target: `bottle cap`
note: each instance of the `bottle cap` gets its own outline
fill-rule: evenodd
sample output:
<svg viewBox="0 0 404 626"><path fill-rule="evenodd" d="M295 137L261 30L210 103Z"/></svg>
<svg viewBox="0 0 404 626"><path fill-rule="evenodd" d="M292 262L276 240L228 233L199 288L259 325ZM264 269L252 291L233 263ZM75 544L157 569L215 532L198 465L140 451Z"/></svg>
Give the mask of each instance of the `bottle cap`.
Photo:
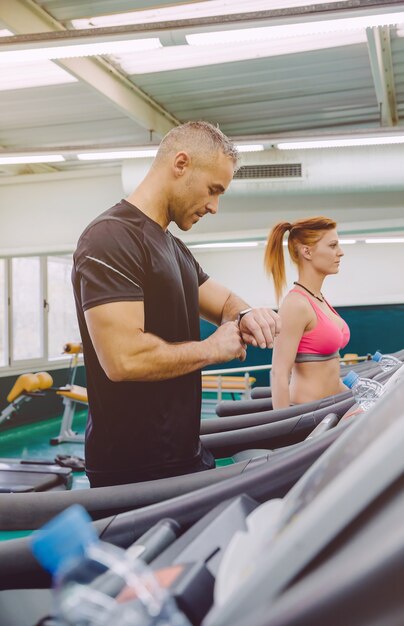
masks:
<svg viewBox="0 0 404 626"><path fill-rule="evenodd" d="M99 540L97 534L92 525L92 520L84 508L77 504L70 507L46 524L32 535L31 542L31 548L34 555L41 565L52 574L56 572L64 562L68 560L82 557L88 545Z"/></svg>
<svg viewBox="0 0 404 626"><path fill-rule="evenodd" d="M378 362L381 360L382 356L382 354L378 351L376 351L372 357L372 360Z"/></svg>
<svg viewBox="0 0 404 626"><path fill-rule="evenodd" d="M343 383L350 388L352 388L352 387L359 377L357 373L352 370L343 378Z"/></svg>

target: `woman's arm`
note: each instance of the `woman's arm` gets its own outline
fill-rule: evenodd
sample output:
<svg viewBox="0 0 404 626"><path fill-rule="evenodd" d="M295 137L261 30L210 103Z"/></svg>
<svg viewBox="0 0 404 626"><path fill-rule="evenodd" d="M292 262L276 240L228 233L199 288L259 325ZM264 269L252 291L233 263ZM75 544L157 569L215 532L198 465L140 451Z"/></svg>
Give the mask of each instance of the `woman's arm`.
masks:
<svg viewBox="0 0 404 626"><path fill-rule="evenodd" d="M271 377L271 384L273 403L273 408L278 409L290 406L290 401L289 384L290 376L295 360L298 346L302 336L310 321L310 312L306 302L300 297L290 293L283 302L279 310L279 314L281 319L281 331L279 335L275 340L273 353Z"/></svg>

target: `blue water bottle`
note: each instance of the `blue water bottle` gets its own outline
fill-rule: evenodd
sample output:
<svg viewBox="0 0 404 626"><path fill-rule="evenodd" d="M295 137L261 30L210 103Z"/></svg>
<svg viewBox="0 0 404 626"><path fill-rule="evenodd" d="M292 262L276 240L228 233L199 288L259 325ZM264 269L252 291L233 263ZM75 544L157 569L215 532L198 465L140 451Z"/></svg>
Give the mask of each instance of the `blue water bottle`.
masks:
<svg viewBox="0 0 404 626"><path fill-rule="evenodd" d="M149 567L141 560L130 555L130 549L126 551L111 544L100 541L84 508L79 505L73 505L32 535L31 545L35 558L53 575L54 603L54 613L64 626L190 626L189 621L179 609L169 592L160 586Z"/></svg>
<svg viewBox="0 0 404 626"><path fill-rule="evenodd" d="M384 389L383 385L377 381L371 379L359 377L357 373L352 370L342 379L344 384L351 389L356 402L364 411L369 410L375 403L378 397L383 393Z"/></svg>

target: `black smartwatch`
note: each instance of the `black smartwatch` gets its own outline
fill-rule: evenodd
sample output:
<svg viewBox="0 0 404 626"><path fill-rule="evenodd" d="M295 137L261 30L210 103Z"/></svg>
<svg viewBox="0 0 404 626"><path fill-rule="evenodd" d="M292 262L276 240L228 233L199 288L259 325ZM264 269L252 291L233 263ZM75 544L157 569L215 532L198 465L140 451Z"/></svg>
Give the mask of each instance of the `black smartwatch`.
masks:
<svg viewBox="0 0 404 626"><path fill-rule="evenodd" d="M250 312L252 309L253 308L248 308L244 310L243 310L238 313L237 322L239 326L241 320L243 316Z"/></svg>

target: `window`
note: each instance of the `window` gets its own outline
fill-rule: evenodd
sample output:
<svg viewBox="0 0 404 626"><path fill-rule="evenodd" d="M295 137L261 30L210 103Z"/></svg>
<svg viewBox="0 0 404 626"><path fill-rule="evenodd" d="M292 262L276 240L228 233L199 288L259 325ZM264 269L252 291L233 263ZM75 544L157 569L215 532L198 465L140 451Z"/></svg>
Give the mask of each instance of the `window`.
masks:
<svg viewBox="0 0 404 626"><path fill-rule="evenodd" d="M2 259L0 259L0 367L4 366L8 364L7 333L7 302L6 279L6 262Z"/></svg>
<svg viewBox="0 0 404 626"><path fill-rule="evenodd" d="M3 372L13 369L20 373L31 370L46 369L57 360L62 367L68 358L63 352L64 345L68 342L81 342L76 315L73 291L71 281L72 255L60 254L58 255L26 256L7 258L0 258L0 366Z"/></svg>
<svg viewBox="0 0 404 626"><path fill-rule="evenodd" d="M41 263L39 257L12 258L11 268L12 276L12 314L11 318L12 332L12 362L39 359L43 356L43 334L42 330L43 320L43 303L41 273Z"/></svg>
<svg viewBox="0 0 404 626"><path fill-rule="evenodd" d="M68 256L49 256L47 259L47 289L48 315L48 359L60 358L62 353L63 347L67 342L79 342L80 338L76 315L71 279L72 259L70 255Z"/></svg>

